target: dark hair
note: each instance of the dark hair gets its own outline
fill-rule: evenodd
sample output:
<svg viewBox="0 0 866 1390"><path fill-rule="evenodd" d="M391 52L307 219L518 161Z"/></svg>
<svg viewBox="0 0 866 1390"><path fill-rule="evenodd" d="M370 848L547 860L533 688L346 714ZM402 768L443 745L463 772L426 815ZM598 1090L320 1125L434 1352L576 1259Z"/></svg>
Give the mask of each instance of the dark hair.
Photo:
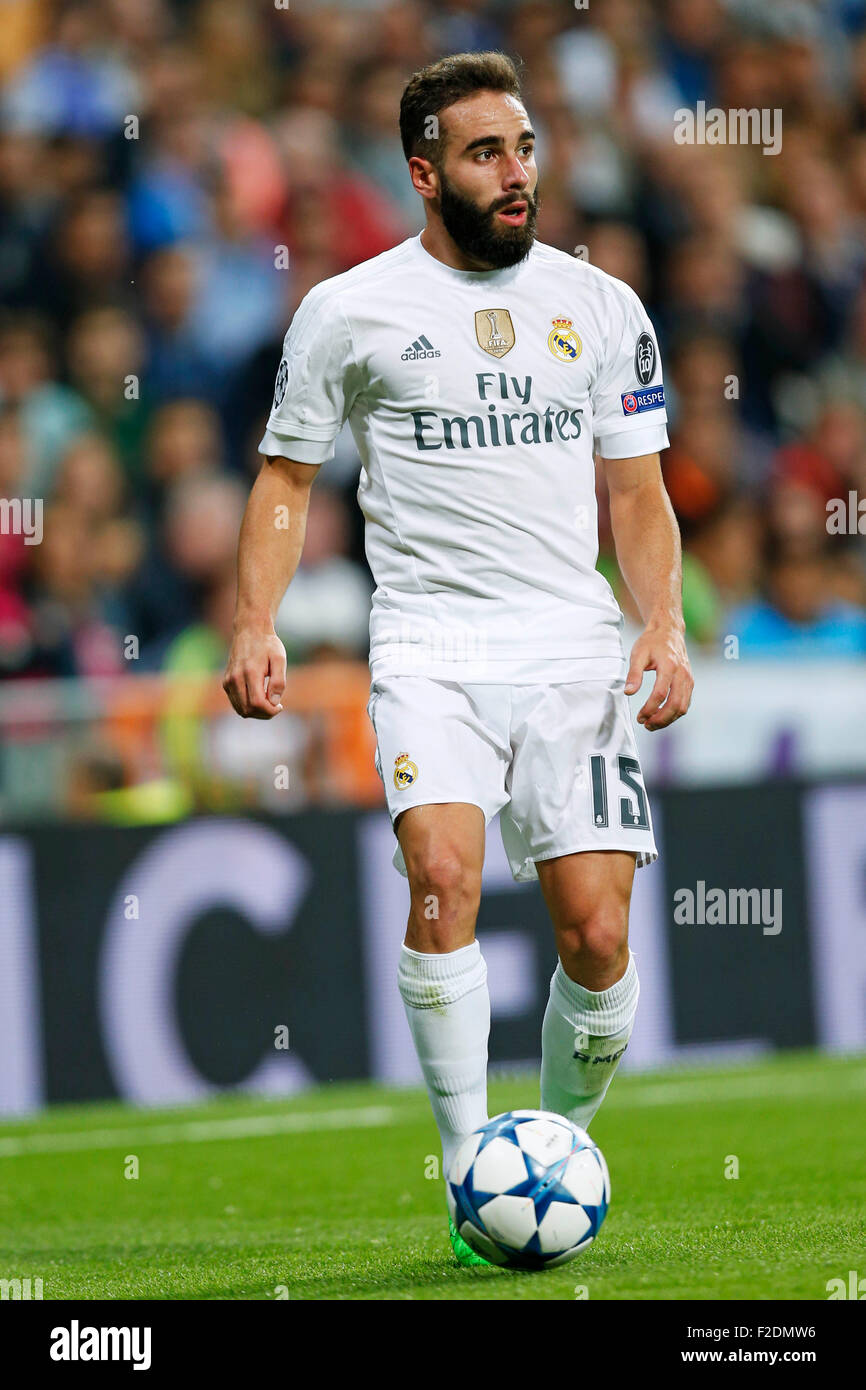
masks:
<svg viewBox="0 0 866 1390"><path fill-rule="evenodd" d="M520 79L514 62L505 54L495 50L477 53L462 53L445 57L415 72L406 87L401 98L399 123L402 144L406 159L418 155L438 164L444 149L444 136L440 134L438 121L433 122L431 131L430 119L454 103L478 91L491 90L520 97Z"/></svg>

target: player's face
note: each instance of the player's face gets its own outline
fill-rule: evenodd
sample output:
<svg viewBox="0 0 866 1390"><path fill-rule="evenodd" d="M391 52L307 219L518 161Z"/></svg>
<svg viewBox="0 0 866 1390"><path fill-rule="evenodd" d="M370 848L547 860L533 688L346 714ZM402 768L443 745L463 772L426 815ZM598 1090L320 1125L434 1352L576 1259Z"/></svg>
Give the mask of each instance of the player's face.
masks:
<svg viewBox="0 0 866 1390"><path fill-rule="evenodd" d="M456 245L469 258L489 268L503 268L517 263L527 255L534 241L538 206L535 140L525 108L519 100L504 93L480 92L447 108L441 117L446 149L439 173L439 209L443 224Z"/></svg>

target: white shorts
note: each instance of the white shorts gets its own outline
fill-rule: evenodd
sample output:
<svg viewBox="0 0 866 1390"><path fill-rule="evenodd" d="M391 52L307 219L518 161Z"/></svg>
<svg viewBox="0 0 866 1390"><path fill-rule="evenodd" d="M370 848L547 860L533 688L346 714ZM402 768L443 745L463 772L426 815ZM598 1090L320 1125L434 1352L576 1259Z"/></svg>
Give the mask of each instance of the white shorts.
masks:
<svg viewBox="0 0 866 1390"><path fill-rule="evenodd" d="M650 812L637 755L629 705L622 680L588 680L559 684L509 685L467 684L412 675L400 675L374 680L367 709L377 737L376 767L383 782L392 825L401 812L416 805L453 802L478 804L488 824L499 811L503 843L515 881L537 879L536 862L576 852L618 850L636 853L638 867L657 859ZM398 843L393 863L405 877L406 865Z"/></svg>

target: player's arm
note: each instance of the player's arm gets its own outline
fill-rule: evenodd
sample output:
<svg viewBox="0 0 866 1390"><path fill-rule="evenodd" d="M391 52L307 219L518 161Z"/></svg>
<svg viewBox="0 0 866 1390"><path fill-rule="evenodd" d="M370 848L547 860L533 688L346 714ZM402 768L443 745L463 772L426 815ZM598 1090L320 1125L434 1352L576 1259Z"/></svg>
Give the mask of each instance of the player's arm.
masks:
<svg viewBox="0 0 866 1390"><path fill-rule="evenodd" d="M649 731L666 727L687 712L694 684L686 650L682 603L682 573L680 537L677 522L662 479L659 457L658 453L638 457L602 460L609 484L611 522L620 570L635 600L645 626L632 651L625 689L628 695L639 690L645 670L656 671L654 688L636 717Z"/></svg>
<svg viewBox="0 0 866 1390"><path fill-rule="evenodd" d="M238 594L233 640L223 684L234 708L244 717L267 719L279 711L286 678L286 653L274 627L278 606L299 564L305 537L310 489L319 467L334 456L336 438L350 408L357 388L350 328L331 280L313 288L298 307L284 341L271 412L258 451L266 458L249 498L241 530L238 561Z"/></svg>
<svg viewBox="0 0 866 1390"><path fill-rule="evenodd" d="M310 489L319 466L277 457L266 459L250 494L240 533L238 560L238 590L233 639L222 686L236 711L242 716L263 719L272 718L282 707L280 702L286 683L286 652L274 628L277 609L299 563L304 543Z"/></svg>

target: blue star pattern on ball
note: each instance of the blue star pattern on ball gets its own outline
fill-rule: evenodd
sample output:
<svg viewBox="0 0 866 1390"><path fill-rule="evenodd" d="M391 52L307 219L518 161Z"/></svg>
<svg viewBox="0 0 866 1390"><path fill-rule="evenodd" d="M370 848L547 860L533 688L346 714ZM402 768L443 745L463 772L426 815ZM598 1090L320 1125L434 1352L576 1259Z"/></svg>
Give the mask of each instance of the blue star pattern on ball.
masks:
<svg viewBox="0 0 866 1390"><path fill-rule="evenodd" d="M565 1263L594 1241L606 1216L610 1195L610 1183L603 1155L587 1134L562 1116L537 1111L516 1111L497 1116L464 1140L447 1174L446 1189L450 1216L463 1240L478 1254L493 1263L517 1268L534 1269Z"/></svg>

